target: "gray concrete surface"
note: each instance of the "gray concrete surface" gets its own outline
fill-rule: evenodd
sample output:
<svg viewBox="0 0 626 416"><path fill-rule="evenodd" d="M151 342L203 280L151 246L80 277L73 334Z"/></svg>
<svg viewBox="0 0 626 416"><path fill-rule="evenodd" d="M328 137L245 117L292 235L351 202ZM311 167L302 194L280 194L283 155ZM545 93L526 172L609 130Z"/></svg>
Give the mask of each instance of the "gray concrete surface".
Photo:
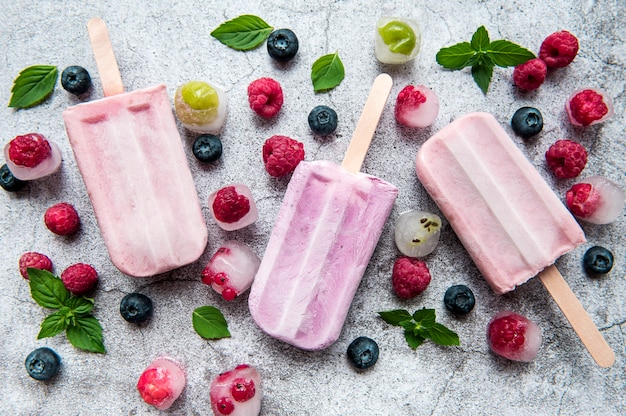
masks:
<svg viewBox="0 0 626 416"><path fill-rule="evenodd" d="M209 382L215 375L245 361L259 368L263 381L262 415L625 415L626 277L625 217L605 226L582 224L589 242L558 260L558 266L616 354L617 360L613 368L601 369L593 361L540 282L535 279L501 298L488 288L450 228L445 226L439 247L426 259L434 278L427 291L413 300L401 301L393 294L390 282L392 263L398 254L393 241L393 224L402 211L417 208L439 212L414 175L413 158L421 143L456 117L471 111L491 111L510 134L509 120L518 107L531 104L544 112L545 130L530 143L514 140L561 197L574 181L555 180L545 165L543 154L556 139L568 137L583 143L589 151L589 162L582 175L604 174L626 189L624 96L626 55L626 11L623 1L406 1L308 1L225 2L173 0L103 1L6 0L0 25L0 88L2 145L18 134L37 131L60 144L64 158L60 172L32 183L19 193L0 192L0 330L0 415L144 415L161 413L143 402L134 388L139 375L152 359L164 353L184 364L189 380L183 395L167 413L179 415L210 415ZM17 111L7 108L12 82L21 69L34 64L81 65L90 70L95 83L89 100L102 97L101 85L86 31L87 19L98 15L107 21L125 85L130 90L165 82L172 97L177 85L191 79L205 79L225 86L232 103L223 134L224 156L214 165L201 166L189 151L193 136L180 128L209 229L209 244L199 261L167 274L145 279L126 277L110 263L63 127L62 110L80 101L57 86L51 98L38 107ZM362 170L398 185L400 195L352 305L340 339L325 351L304 352L267 337L255 326L248 312L246 295L229 304L200 282L200 271L223 240L241 240L262 256L288 179L271 179L261 164L261 144L272 134L285 134L305 142L306 160L341 160L374 77L384 71L394 78L393 92ZM63 335L37 341L40 322L48 312L34 303L16 265L20 254L32 250L49 254L58 273L74 262L89 262L99 270L101 281L95 295L96 313L104 328L106 355L87 353L74 349ZM552 73L539 91L521 95L511 84L512 69L496 68L489 94L483 95L467 71L449 72L436 65L435 54L441 47L468 40L479 25L485 25L493 39L508 38L537 52L541 41L551 32L566 29L578 36L582 48L572 66ZM263 47L246 53L230 50L208 35L221 22L245 13L257 14L276 28L292 28L302 44L296 60L280 66L270 59ZM538 357L529 364L510 362L491 354L485 341L485 326L492 315L505 308L526 314L542 328L544 339ZM383 13L416 18L422 29L422 49L414 63L398 66L379 65L373 55L374 24ZM427 342L415 352L406 345L400 330L381 322L375 312L395 308L417 309L424 306L436 309L439 320L460 334L461 347L443 348ZM211 220L206 201L212 190L235 181L247 183L255 196L261 216L256 224L238 232L224 232ZM394 121L392 99L408 83L426 84L440 96L441 112L432 127L419 130L402 129ZM562 108L568 93L582 86L602 87L614 99L616 116L609 122L583 130L570 127ZM247 106L246 87L254 79L269 75L282 83L286 101L278 118L261 122ZM310 81L310 66L317 57L338 50L346 67L346 79L332 92L315 94ZM82 230L71 238L59 238L45 229L42 219L45 208L61 200L74 204L81 216ZM191 312L204 304L222 309L233 337L217 341L202 340L191 327ZM40 383L27 376L23 360L32 349L46 345L62 356L63 368L54 380ZM148 324L138 328L124 322L117 311L122 296L138 290L153 298L156 314ZM369 371L357 372L347 363L345 351L350 341L361 334L377 339L381 349L380 361ZM461 320L446 312L442 299L447 286L464 282L476 292L477 308ZM617 263L609 275L595 280L584 274L580 263L585 250L595 243L612 249ZM341 126L330 138L314 138L305 120L309 110L317 103L337 108Z"/></svg>

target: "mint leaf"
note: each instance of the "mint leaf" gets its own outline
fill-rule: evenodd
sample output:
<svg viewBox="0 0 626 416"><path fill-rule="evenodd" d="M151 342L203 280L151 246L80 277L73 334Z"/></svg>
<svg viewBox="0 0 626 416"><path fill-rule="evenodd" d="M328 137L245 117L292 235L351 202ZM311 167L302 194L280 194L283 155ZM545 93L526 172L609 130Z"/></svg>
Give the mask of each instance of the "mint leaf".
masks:
<svg viewBox="0 0 626 416"><path fill-rule="evenodd" d="M94 299L84 297L80 296L71 296L66 303L66 304L72 311L76 316L84 316L88 314L93 310L94 304Z"/></svg>
<svg viewBox="0 0 626 416"><path fill-rule="evenodd" d="M200 336L207 339L219 339L231 336L227 326L227 323L221 311L213 306L204 306L195 309L192 315L192 319L193 327Z"/></svg>
<svg viewBox="0 0 626 416"><path fill-rule="evenodd" d="M480 26L477 30L472 37L471 42L471 46L475 51L479 51L483 50L488 46L490 42L488 32L484 26Z"/></svg>
<svg viewBox="0 0 626 416"><path fill-rule="evenodd" d="M492 66L478 62L472 66L471 72L475 82L480 87L484 94L486 94L488 90L491 80L493 72L493 66Z"/></svg>
<svg viewBox="0 0 626 416"><path fill-rule="evenodd" d="M60 279L48 271L31 268L27 269L29 277L29 283L32 297L42 307L53 309L58 309L64 306L70 297L70 293L65 287Z"/></svg>
<svg viewBox="0 0 626 416"><path fill-rule="evenodd" d="M339 85L345 76L345 69L337 51L333 54L324 55L316 60L312 65L311 78L315 92L326 91L334 88Z"/></svg>
<svg viewBox="0 0 626 416"><path fill-rule="evenodd" d="M436 322L428 331L428 337L434 342L440 345L445 346L450 346L452 345L456 346L460 345L460 341L458 335L443 325Z"/></svg>
<svg viewBox="0 0 626 416"><path fill-rule="evenodd" d="M236 50L244 51L253 49L261 45L268 37L272 33L273 28L259 17L252 15L241 15L223 23L209 34L227 46Z"/></svg>
<svg viewBox="0 0 626 416"><path fill-rule="evenodd" d="M436 56L436 61L445 68L453 70L461 69L469 65L470 60L475 56L476 52L468 42L463 42L449 47L440 49Z"/></svg>
<svg viewBox="0 0 626 416"><path fill-rule="evenodd" d="M414 332L406 330L404 334L406 342L407 341L408 346L415 350L416 349L422 344L425 339L424 337L414 334Z"/></svg>
<svg viewBox="0 0 626 416"><path fill-rule="evenodd" d="M99 353L105 353L105 348L103 342L102 328L98 320L92 316L88 316L86 317L76 317L74 324L67 327L66 332L67 338L74 347L87 351Z"/></svg>
<svg viewBox="0 0 626 416"><path fill-rule="evenodd" d="M396 326L403 326L402 324L406 321L411 322L413 318L409 312L405 310L398 309L396 310L378 312L379 316L387 323Z"/></svg>
<svg viewBox="0 0 626 416"><path fill-rule="evenodd" d="M40 339L49 337L53 337L64 331L68 327L67 319L70 308L64 307L58 311L54 313L47 316L44 320L41 325L39 334L37 335L37 339Z"/></svg>
<svg viewBox="0 0 626 416"><path fill-rule="evenodd" d="M508 67L520 65L536 57L532 52L514 43L507 40L496 40L498 41L491 42L485 50L495 65L502 67Z"/></svg>
<svg viewBox="0 0 626 416"><path fill-rule="evenodd" d="M11 90L12 94L8 106L14 108L26 108L34 106L40 103L47 98L54 89L58 76L58 70L56 66L46 65L36 65L23 69L15 80Z"/></svg>
<svg viewBox="0 0 626 416"><path fill-rule="evenodd" d="M414 313L413 316L418 328L423 328L428 329L432 327L435 323L436 316L434 309L430 309L422 308Z"/></svg>

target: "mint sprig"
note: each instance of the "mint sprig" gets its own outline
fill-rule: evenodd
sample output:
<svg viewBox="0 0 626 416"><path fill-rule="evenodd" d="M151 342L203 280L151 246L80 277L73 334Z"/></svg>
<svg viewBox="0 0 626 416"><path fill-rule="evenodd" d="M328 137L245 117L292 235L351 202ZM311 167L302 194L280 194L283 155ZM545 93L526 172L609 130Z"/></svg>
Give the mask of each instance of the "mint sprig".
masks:
<svg viewBox="0 0 626 416"><path fill-rule="evenodd" d="M58 76L58 70L56 66L46 65L36 65L23 69L15 80L11 90L12 94L8 106L14 108L26 108L34 106L45 100L51 93L55 87Z"/></svg>
<svg viewBox="0 0 626 416"><path fill-rule="evenodd" d="M480 26L472 37L471 42L463 42L440 49L436 56L436 61L445 68L452 70L459 70L469 66L473 77L476 83L486 95L492 78L494 66L509 67L520 65L536 57L532 52L508 40L502 40L490 41L489 34L484 26Z"/></svg>
<svg viewBox="0 0 626 416"><path fill-rule="evenodd" d="M258 16L250 15L241 15L223 23L209 34L227 46L236 50L244 51L253 49L259 46L268 38L274 28Z"/></svg>
<svg viewBox="0 0 626 416"><path fill-rule="evenodd" d="M345 69L337 50L335 53L325 55L319 58L313 63L311 73L311 78L315 92L326 91L334 88L339 85L345 76Z"/></svg>
<svg viewBox="0 0 626 416"><path fill-rule="evenodd" d="M220 310L212 306L202 306L194 310L192 314L192 324L197 333L202 337L208 339L218 339L231 337L226 320Z"/></svg>
<svg viewBox="0 0 626 416"><path fill-rule="evenodd" d="M41 325L37 339L52 337L65 331L68 339L74 347L87 351L99 353L105 353L105 348L103 342L102 328L97 318L91 315L94 305L94 300L86 297L72 295L65 287L60 278L45 270L29 268L28 272L31 295L35 301L42 307L57 310L45 318Z"/></svg>
<svg viewBox="0 0 626 416"><path fill-rule="evenodd" d="M394 326L401 326L404 330L405 340L412 349L418 348L426 339L430 339L438 345L447 346L457 346L461 344L458 335L443 325L436 322L436 315L434 309L429 309L423 308L411 314L405 310L400 309L378 312L381 318L387 323Z"/></svg>

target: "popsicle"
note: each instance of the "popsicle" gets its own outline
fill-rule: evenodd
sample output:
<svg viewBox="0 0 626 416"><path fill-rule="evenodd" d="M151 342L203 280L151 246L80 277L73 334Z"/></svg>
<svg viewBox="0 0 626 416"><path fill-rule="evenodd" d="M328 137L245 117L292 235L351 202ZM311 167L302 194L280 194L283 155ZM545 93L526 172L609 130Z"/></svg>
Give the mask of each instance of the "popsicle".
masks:
<svg viewBox="0 0 626 416"><path fill-rule="evenodd" d="M353 298L375 248L398 193L397 188L385 181L359 171L391 89L392 81L389 75L381 74L375 80L364 109L341 166L328 161L300 162L294 172L288 186L263 258L249 294L249 307L256 324L268 334L282 341L306 350L318 350L328 346L338 339Z"/></svg>
<svg viewBox="0 0 626 416"><path fill-rule="evenodd" d="M485 113L472 113L458 119L434 135L421 146L416 158L416 171L419 179L445 216L484 277L496 293L504 294L538 274L540 278L597 363L605 367L612 365L615 359L614 354L586 312L554 265L557 258L585 242L584 233L570 213L492 115Z"/></svg>
<svg viewBox="0 0 626 416"><path fill-rule="evenodd" d="M125 93L110 42L105 23L100 18L94 18L87 24L103 86L105 98L67 108L62 115L75 158L91 201L100 230L112 262L123 273L138 277L150 276L168 271L195 261L203 252L206 246L208 233L191 173L189 169L165 86L160 85Z"/></svg>

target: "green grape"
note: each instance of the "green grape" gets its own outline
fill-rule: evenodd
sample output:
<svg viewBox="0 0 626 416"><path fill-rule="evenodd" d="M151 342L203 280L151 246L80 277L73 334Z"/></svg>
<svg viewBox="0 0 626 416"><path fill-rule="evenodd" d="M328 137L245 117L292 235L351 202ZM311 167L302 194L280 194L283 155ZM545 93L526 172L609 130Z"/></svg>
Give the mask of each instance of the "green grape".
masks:
<svg viewBox="0 0 626 416"><path fill-rule="evenodd" d="M198 81L191 81L182 86L181 92L183 99L193 110L202 110L217 109L219 102L218 92L206 82Z"/></svg>
<svg viewBox="0 0 626 416"><path fill-rule="evenodd" d="M410 26L400 21L395 20L388 23L384 26L378 29L379 33L391 52L406 55L410 55L416 46L416 34Z"/></svg>

